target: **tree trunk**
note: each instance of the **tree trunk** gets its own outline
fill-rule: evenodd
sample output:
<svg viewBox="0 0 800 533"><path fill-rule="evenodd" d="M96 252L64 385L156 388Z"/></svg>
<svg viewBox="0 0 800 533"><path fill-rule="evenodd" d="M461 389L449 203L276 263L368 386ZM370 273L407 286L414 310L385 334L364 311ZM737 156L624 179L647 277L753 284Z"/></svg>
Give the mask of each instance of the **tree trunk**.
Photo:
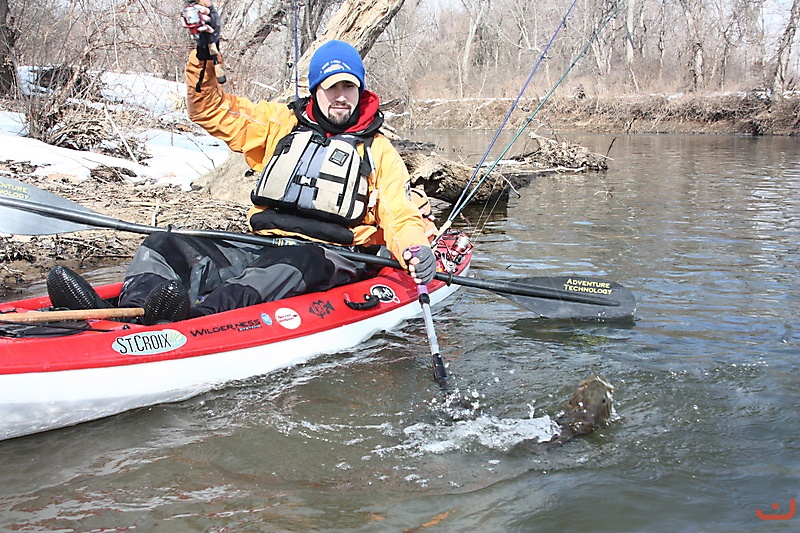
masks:
<svg viewBox="0 0 800 533"><path fill-rule="evenodd" d="M482 21L486 6L483 0L479 0L472 10L467 3L463 2L464 6L468 13L470 21L469 24L469 31L464 46L459 69L459 98L464 98L468 72L473 71L470 67L472 55L472 50L476 37L478 29Z"/></svg>
<svg viewBox="0 0 800 533"><path fill-rule="evenodd" d="M639 85L637 81L634 66L634 61L636 55L634 41L634 33L636 26L635 22L636 16L636 0L627 0L625 23L626 27L625 47L626 53L626 62L631 79L637 92L639 92Z"/></svg>
<svg viewBox="0 0 800 533"><path fill-rule="evenodd" d="M789 60L793 42L800 16L800 0L794 0L786 26L778 45L776 56L766 82L766 86L772 89L776 94L781 95L786 88L787 76L789 70Z"/></svg>
<svg viewBox="0 0 800 533"><path fill-rule="evenodd" d="M689 58L688 65L690 80L690 87L691 91L698 91L703 89L705 85L704 66L704 42L698 24L698 19L693 11L695 6L690 5L689 0L680 0L680 1L686 21L688 44L688 54Z"/></svg>
<svg viewBox="0 0 800 533"><path fill-rule="evenodd" d="M356 48L362 57L365 57L380 36L402 6L405 0L346 0L328 22L326 31L314 41L301 57L297 66L301 74L300 83L301 92L308 91L307 71L311 56L324 43L331 40L340 40L348 42ZM281 98L294 98L294 87L281 93Z"/></svg>
<svg viewBox="0 0 800 533"><path fill-rule="evenodd" d="M627 0L626 9L625 25L626 29L625 45L626 55L626 61L629 69L632 69L635 55L634 50L633 36L635 24L634 20L635 16L635 0Z"/></svg>
<svg viewBox="0 0 800 533"><path fill-rule="evenodd" d="M17 89L17 78L15 64L13 60L12 55L16 38L16 32L8 24L8 0L0 0L0 95L4 95L15 96Z"/></svg>

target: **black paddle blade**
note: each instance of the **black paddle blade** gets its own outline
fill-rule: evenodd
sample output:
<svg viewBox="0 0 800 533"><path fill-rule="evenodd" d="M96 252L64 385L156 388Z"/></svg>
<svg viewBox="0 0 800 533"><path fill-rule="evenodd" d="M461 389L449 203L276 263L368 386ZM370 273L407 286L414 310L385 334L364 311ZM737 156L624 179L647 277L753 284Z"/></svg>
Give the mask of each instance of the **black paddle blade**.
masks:
<svg viewBox="0 0 800 533"><path fill-rule="evenodd" d="M60 220L51 216L22 210L11 210L7 213L3 213L2 232L17 235L43 235L81 231L93 228L87 225ZM74 210L86 213L92 213L92 211L75 203L31 185L9 178L0 176L0 196L49 206Z"/></svg>
<svg viewBox="0 0 800 533"><path fill-rule="evenodd" d="M513 280L515 284L559 291L565 291L579 295L602 297L603 301L611 301L618 305L609 305L562 300L557 298L545 298L508 293L501 294L505 297L545 318L554 319L593 320L613 320L633 317L636 307L636 301L632 292L616 282L594 278L579 276L565 276L563 277L532 277Z"/></svg>

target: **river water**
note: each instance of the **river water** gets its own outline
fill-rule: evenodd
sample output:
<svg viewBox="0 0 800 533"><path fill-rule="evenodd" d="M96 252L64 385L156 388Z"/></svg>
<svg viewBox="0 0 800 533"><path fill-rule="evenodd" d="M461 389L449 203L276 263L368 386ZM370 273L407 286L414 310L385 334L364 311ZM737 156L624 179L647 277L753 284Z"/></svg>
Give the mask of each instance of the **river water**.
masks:
<svg viewBox="0 0 800 533"><path fill-rule="evenodd" d="M180 403L144 409L71 428L0 443L0 530L7 531L422 531L685 531L798 530L800 515L790 517L790 500L800 498L800 290L800 140L722 136L572 136L591 150L611 156L608 172L543 176L490 212L477 205L465 214L471 223L480 225L472 274L486 279L583 274L615 280L635 291L639 304L633 321L614 323L539 320L507 299L478 289L462 290L434 319L453 389L445 395L430 378L428 341L421 320L378 336L355 349ZM580 380L596 371L614 384L615 415L607 428L555 447L535 442L545 416L561 410ZM444 150L474 155L484 149L489 137L428 132L418 138L439 142ZM95 281L119 272L88 273Z"/></svg>

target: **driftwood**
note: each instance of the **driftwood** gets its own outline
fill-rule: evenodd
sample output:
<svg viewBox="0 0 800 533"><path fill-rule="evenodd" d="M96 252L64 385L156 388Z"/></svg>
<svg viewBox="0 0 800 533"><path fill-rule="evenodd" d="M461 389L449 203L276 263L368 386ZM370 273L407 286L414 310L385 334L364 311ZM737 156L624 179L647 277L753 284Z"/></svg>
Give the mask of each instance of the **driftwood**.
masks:
<svg viewBox="0 0 800 533"><path fill-rule="evenodd" d="M451 161L433 153L427 154L402 152L402 156L411 176L411 184L415 187L423 187L429 197L444 201L452 204L459 198L475 172L474 167ZM484 181L485 172L481 171L476 174L470 188L471 192L477 183L482 182L477 192L472 199L476 202L482 202L508 198L510 191L514 190L527 184L530 180L530 176L517 175L507 176L493 170Z"/></svg>
<svg viewBox="0 0 800 533"><path fill-rule="evenodd" d="M566 140L559 141L530 133L529 137L537 142L539 148L511 158L516 162L520 162L550 172L566 171L577 172L587 170L603 171L608 169L607 157L590 152L587 148Z"/></svg>

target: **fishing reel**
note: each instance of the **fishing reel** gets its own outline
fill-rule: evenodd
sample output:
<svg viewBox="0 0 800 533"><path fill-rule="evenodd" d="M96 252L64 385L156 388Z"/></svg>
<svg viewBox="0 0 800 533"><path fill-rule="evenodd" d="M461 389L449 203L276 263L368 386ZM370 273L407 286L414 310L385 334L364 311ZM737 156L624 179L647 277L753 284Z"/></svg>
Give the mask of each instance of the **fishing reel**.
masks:
<svg viewBox="0 0 800 533"><path fill-rule="evenodd" d="M455 265L460 265L471 252L474 246L471 242L468 236L457 230L451 230L446 233L449 235L459 235L450 245L443 238L438 241L436 252L440 255L443 263L449 262Z"/></svg>
<svg viewBox="0 0 800 533"><path fill-rule="evenodd" d="M192 37L196 42L199 38L199 28L204 25L198 6L196 2L189 2L182 11L182 16L185 25L189 30Z"/></svg>
<svg viewBox="0 0 800 533"><path fill-rule="evenodd" d="M212 14L210 22L204 21L200 7L197 0L189 0L181 13L184 25L188 29L190 34L196 45L201 45L205 42L208 46L208 53L213 60L215 72L218 83L222 84L226 82L227 78L224 69L218 56L219 55L217 43L201 40L202 38L200 29L207 25L215 31L218 39L219 25L219 20L218 15L213 6L209 3Z"/></svg>

